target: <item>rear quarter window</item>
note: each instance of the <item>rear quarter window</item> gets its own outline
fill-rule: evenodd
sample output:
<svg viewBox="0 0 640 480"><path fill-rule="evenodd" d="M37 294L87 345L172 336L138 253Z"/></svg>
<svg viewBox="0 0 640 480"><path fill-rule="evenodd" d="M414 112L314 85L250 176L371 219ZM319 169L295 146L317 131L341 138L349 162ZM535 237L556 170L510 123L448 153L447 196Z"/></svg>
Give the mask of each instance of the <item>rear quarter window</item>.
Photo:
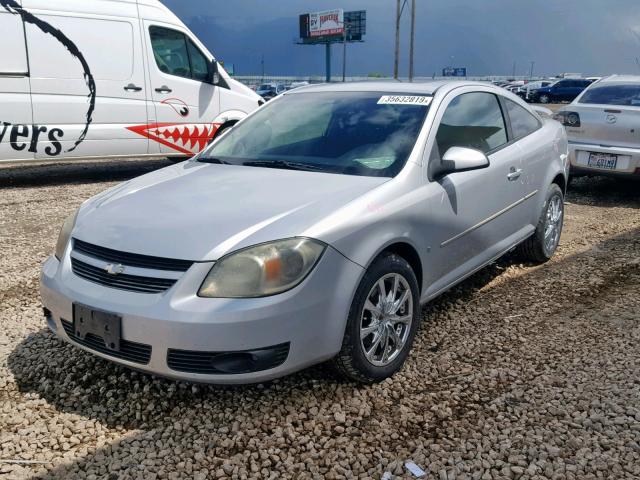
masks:
<svg viewBox="0 0 640 480"><path fill-rule="evenodd" d="M524 108L516 103L508 99L504 99L507 109L507 111L511 125L512 133L515 140L520 139L534 132L540 127L540 123L536 117L534 116Z"/></svg>

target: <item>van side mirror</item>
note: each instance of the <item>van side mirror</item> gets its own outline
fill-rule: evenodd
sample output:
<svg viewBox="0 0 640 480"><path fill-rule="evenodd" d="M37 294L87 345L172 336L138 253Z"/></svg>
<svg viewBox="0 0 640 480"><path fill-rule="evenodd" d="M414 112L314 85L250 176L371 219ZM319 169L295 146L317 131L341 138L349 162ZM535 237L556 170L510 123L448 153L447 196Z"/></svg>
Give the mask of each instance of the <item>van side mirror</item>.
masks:
<svg viewBox="0 0 640 480"><path fill-rule="evenodd" d="M218 85L220 80L218 70L218 65L214 58L209 64L208 73L208 77L207 82L214 85Z"/></svg>
<svg viewBox="0 0 640 480"><path fill-rule="evenodd" d="M440 173L452 173L485 168L489 166L490 164L488 157L481 151L464 147L455 147L455 146L448 149L442 158L442 169Z"/></svg>

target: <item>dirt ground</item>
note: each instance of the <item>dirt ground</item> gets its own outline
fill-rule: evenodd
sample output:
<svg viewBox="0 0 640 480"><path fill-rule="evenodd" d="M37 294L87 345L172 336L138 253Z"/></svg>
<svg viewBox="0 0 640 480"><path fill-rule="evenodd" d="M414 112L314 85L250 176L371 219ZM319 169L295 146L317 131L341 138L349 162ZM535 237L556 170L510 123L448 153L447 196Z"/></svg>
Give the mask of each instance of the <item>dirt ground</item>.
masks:
<svg viewBox="0 0 640 480"><path fill-rule="evenodd" d="M412 459L433 479L553 479L640 478L640 184L601 178L582 178L572 184L567 200L565 228L558 254L543 266L522 265L512 253L423 308L423 324L409 359L400 374L380 384L363 388L335 378L326 366L319 366L269 384L230 388L173 382L124 369L59 341L46 330L37 288L40 264L52 252L61 223L82 201L116 183L168 163L131 161L122 162L0 168L0 241L3 249L0 276L0 478L200 478L380 478L388 471L396 478L412 478L403 463Z"/></svg>

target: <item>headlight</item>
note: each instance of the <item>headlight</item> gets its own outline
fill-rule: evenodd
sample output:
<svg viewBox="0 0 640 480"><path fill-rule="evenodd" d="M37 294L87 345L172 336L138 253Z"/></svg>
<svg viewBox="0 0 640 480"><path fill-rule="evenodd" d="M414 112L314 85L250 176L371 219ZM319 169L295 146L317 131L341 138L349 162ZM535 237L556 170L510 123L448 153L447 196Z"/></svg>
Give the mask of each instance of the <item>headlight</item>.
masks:
<svg viewBox="0 0 640 480"><path fill-rule="evenodd" d="M325 245L319 241L303 238L293 238L259 245L235 252L216 262L207 276L200 289L198 295L203 297L232 298L261 297L281 293L298 285L311 271L325 250Z"/></svg>
<svg viewBox="0 0 640 480"><path fill-rule="evenodd" d="M64 254L65 249L67 245L78 214L78 209L74 213L67 217L63 224L58 237L55 250L55 257L59 260L61 260Z"/></svg>

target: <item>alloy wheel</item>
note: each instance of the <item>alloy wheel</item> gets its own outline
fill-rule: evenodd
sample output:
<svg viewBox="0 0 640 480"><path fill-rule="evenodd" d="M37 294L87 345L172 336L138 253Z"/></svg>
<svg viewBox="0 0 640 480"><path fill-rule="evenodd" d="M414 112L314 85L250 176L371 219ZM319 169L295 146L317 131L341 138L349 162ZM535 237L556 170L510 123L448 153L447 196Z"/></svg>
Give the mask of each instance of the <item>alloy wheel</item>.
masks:
<svg viewBox="0 0 640 480"><path fill-rule="evenodd" d="M402 351L407 342L410 333L413 316L414 301L412 292L408 282L401 274L393 273L382 276L374 285L367 296L360 320L360 340L364 355L368 362L375 366L385 366L391 363Z"/></svg>
<svg viewBox="0 0 640 480"><path fill-rule="evenodd" d="M558 245L562 228L563 213L564 207L562 197L559 195L555 195L550 198L547 208L544 230L544 239L543 244L545 251L549 256L553 254Z"/></svg>

